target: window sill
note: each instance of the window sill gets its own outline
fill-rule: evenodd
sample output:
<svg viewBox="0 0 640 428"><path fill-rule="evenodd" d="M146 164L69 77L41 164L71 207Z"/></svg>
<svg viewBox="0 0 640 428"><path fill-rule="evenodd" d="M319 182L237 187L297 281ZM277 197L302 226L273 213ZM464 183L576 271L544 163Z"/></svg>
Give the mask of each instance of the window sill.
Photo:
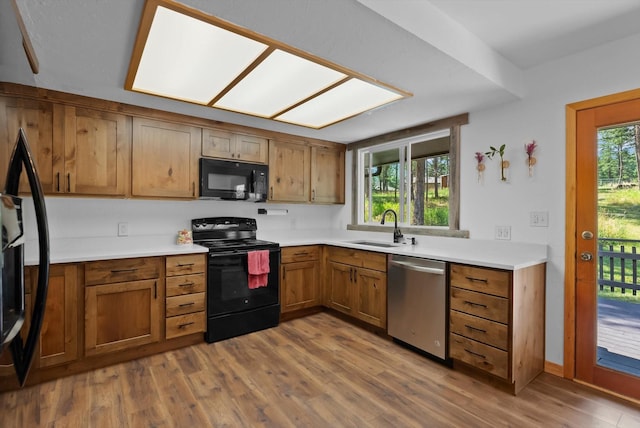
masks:
<svg viewBox="0 0 640 428"><path fill-rule="evenodd" d="M454 230L442 228L416 227L407 226L405 227L399 227L404 234L416 235L448 237L463 238L469 238L469 231L463 230ZM393 233L393 226L373 225L349 224L347 226L347 230L375 232Z"/></svg>

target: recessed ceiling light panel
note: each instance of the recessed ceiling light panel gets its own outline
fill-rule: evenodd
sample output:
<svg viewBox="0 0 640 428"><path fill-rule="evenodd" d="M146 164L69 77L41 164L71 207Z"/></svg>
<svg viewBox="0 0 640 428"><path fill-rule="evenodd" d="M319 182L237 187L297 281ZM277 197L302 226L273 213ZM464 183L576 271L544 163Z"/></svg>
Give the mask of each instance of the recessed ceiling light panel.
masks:
<svg viewBox="0 0 640 428"><path fill-rule="evenodd" d="M281 50L276 50L263 61L218 101L213 106L217 107L242 112L269 118L347 77L347 75L338 71Z"/></svg>
<svg viewBox="0 0 640 428"><path fill-rule="evenodd" d="M125 85L126 89L286 122L313 128L321 128L377 107L412 95L333 63L173 1L165 0L146 0Z"/></svg>
<svg viewBox="0 0 640 428"><path fill-rule="evenodd" d="M333 123L346 119L361 113L402 98L401 94L359 79L354 78L312 99L307 102L276 117L277 120L314 128L321 128Z"/></svg>
<svg viewBox="0 0 640 428"><path fill-rule="evenodd" d="M232 81L267 48L265 44L212 25L203 21L160 6L156 11L144 48L132 88L134 90L202 104L207 104Z"/></svg>

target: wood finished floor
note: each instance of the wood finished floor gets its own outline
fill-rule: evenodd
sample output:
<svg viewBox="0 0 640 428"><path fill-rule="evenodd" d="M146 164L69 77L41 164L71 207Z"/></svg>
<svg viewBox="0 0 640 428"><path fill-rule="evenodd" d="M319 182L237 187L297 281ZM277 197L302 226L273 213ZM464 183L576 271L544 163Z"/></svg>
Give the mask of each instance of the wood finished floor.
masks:
<svg viewBox="0 0 640 428"><path fill-rule="evenodd" d="M567 427L640 427L640 408L555 376L543 374L515 397L434 362L326 313L320 313L283 323L279 327L213 344L202 344L50 382L0 396L0 427L205 427L212 426L245 427L434 427L445 426L468 427Z"/></svg>

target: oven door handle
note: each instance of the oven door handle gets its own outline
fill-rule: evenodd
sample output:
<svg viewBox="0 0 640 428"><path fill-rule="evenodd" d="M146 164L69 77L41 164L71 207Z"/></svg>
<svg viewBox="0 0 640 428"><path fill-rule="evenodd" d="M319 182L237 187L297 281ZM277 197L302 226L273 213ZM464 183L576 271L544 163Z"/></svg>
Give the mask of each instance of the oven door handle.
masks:
<svg viewBox="0 0 640 428"><path fill-rule="evenodd" d="M214 252L210 252L209 255L210 258L219 257L230 256L245 255L252 251L260 251L258 250L231 250L233 251ZM280 248L271 248L273 249L268 249L270 253L276 252L280 252Z"/></svg>

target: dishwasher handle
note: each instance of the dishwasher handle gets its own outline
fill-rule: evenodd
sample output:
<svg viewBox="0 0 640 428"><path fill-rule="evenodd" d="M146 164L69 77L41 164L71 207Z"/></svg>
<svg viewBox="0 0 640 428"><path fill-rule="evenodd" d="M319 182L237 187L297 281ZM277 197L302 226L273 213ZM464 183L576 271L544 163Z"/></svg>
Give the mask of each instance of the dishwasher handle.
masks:
<svg viewBox="0 0 640 428"><path fill-rule="evenodd" d="M389 261L389 265L401 267L410 270L437 275L445 275L445 269L426 267L411 263L412 262L397 261L391 260L393 261Z"/></svg>

